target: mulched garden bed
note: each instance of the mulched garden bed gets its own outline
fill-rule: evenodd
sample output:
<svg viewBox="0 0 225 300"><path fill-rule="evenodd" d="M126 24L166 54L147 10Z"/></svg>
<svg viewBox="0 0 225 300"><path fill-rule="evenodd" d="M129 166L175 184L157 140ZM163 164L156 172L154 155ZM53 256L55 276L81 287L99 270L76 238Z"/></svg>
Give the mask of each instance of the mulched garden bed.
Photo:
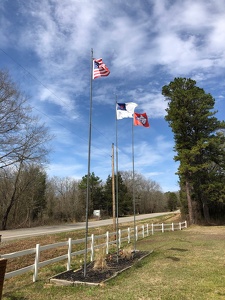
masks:
<svg viewBox="0 0 225 300"><path fill-rule="evenodd" d="M136 251L128 257L121 255L112 254L107 256L104 260L104 267L95 268L97 262L92 262L86 266L86 275L84 278L84 269L82 268L78 270L72 270L66 271L55 276L50 279L50 282L53 283L63 285L87 284L98 285L114 277L120 273L134 265L138 261L149 255L153 251Z"/></svg>

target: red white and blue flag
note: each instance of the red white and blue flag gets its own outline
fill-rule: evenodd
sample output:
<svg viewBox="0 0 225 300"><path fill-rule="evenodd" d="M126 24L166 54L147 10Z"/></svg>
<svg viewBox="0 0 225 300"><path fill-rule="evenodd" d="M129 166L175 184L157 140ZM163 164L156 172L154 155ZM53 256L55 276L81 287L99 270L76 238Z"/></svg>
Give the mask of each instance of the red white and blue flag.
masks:
<svg viewBox="0 0 225 300"><path fill-rule="evenodd" d="M147 114L145 113L134 113L134 125L136 126L141 125L139 126L150 127L148 120Z"/></svg>
<svg viewBox="0 0 225 300"><path fill-rule="evenodd" d="M107 76L111 73L110 72L107 66L103 63L102 58L98 58L100 59L93 59L93 79L95 79L101 77Z"/></svg>
<svg viewBox="0 0 225 300"><path fill-rule="evenodd" d="M129 118L133 118L134 110L138 105L136 103L132 102L127 102L129 103L117 103L116 111L117 119Z"/></svg>

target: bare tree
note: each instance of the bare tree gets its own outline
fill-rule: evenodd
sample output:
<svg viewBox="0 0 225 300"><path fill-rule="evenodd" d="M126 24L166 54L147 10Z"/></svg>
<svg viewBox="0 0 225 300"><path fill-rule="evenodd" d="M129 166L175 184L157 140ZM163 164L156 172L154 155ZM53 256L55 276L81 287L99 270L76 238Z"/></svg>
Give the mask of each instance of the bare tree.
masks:
<svg viewBox="0 0 225 300"><path fill-rule="evenodd" d="M12 81L7 72L0 71L0 168L5 168L12 165L26 161L44 161L48 152L46 144L50 137L47 132L47 128L43 125L41 125L38 119L31 114L31 108L26 104L27 100L25 96L20 92L18 87Z"/></svg>
<svg viewBox="0 0 225 300"><path fill-rule="evenodd" d="M49 151L48 143L51 138L45 125L41 124L38 119L31 114L31 108L26 103L26 97L20 92L18 87L12 81L7 72L0 71L0 161L1 177L7 175L7 170L10 166L13 168L16 175L13 181L13 186L11 196L5 199L6 202L2 214L2 230L6 229L6 226L9 215L13 207L20 197L18 194L20 190L19 185L21 173L25 166L32 164L41 164L47 161L47 155Z"/></svg>
<svg viewBox="0 0 225 300"><path fill-rule="evenodd" d="M38 166L30 165L26 165L19 164L18 168L8 167L4 172L1 170L0 185L0 198L1 200L0 215L2 222L1 226L3 230L6 229L7 224L10 228L30 226L34 221L40 222L45 206L45 183L46 175L44 171Z"/></svg>
<svg viewBox="0 0 225 300"><path fill-rule="evenodd" d="M47 214L52 220L56 220L60 222L65 221L80 221L84 217L85 213L85 202L82 202L81 192L79 188L79 181L67 177L63 178L54 177L48 181L47 196Z"/></svg>
<svg viewBox="0 0 225 300"><path fill-rule="evenodd" d="M150 213L164 210L165 208L165 200L159 184L154 181L150 179L146 179L143 175L135 172L134 177L134 188L133 185L133 172L131 171L122 171L120 172L124 182L127 187L130 194L132 194L134 189L136 207L136 211L140 213Z"/></svg>

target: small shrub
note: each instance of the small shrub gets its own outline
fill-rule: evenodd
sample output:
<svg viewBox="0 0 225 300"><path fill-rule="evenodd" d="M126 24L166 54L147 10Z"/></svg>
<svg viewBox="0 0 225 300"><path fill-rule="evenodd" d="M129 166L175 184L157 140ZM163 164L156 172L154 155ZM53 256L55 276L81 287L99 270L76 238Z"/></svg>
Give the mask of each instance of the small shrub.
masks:
<svg viewBox="0 0 225 300"><path fill-rule="evenodd" d="M105 249L101 249L101 251L99 252L97 257L94 263L93 269L96 270L104 270L108 269L107 263L106 262L106 258Z"/></svg>
<svg viewBox="0 0 225 300"><path fill-rule="evenodd" d="M131 247L127 247L129 248L124 248L124 249L120 251L120 256L123 258L129 259L127 260L133 259L133 251Z"/></svg>

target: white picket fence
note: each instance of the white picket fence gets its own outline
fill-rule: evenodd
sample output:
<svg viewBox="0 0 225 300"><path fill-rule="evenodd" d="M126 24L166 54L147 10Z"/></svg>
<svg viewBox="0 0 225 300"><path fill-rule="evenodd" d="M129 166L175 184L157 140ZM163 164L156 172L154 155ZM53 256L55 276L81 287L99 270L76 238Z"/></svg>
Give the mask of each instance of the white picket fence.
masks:
<svg viewBox="0 0 225 300"><path fill-rule="evenodd" d="M81 255L85 253L85 249L73 252L72 249L74 245L81 244L85 244L85 239L72 240L70 237L67 242L60 242L43 246L37 244L35 248L25 250L7 254L0 255L0 258L10 259L28 255L33 254L35 255L34 264L25 267L14 271L9 272L5 274L5 279L20 275L33 270L33 282L37 281L38 277L38 270L42 267L64 260L67 260L67 270L71 270L71 262L73 256ZM102 248L106 248L106 254L110 253L109 252L110 245L116 244L120 249L122 242L130 243L132 238L134 239L134 227L133 229L129 227L129 228L121 230L120 228L118 231L118 244L115 238L116 232L109 233L108 231L104 234L100 235L96 235L92 234L88 239L90 246L87 251L90 255L90 260L93 261L94 259L95 249ZM156 232L160 232L180 230L187 227L187 221L182 222L169 224L163 223L159 224L143 225L136 226L136 237L135 235L136 242L140 237L144 238ZM56 257L45 261L40 261L40 256L42 251L62 247L64 247L67 246L67 253L61 256Z"/></svg>

